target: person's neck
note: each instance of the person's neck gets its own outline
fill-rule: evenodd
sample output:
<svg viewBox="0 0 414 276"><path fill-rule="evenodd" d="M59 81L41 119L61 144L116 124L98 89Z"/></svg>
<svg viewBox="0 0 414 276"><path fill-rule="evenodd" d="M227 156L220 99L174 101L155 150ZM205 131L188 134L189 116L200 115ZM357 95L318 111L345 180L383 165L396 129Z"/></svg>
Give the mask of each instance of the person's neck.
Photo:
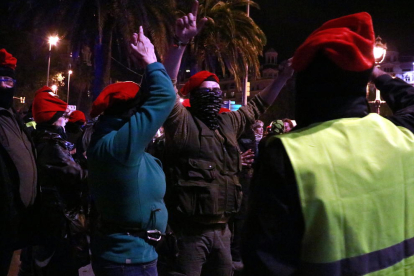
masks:
<svg viewBox="0 0 414 276"><path fill-rule="evenodd" d="M368 108L365 97L349 96L351 97L336 97L310 100L307 102L302 102L297 104L296 118L298 125L295 129L305 127L311 124L333 120L342 118L365 117L368 113Z"/></svg>

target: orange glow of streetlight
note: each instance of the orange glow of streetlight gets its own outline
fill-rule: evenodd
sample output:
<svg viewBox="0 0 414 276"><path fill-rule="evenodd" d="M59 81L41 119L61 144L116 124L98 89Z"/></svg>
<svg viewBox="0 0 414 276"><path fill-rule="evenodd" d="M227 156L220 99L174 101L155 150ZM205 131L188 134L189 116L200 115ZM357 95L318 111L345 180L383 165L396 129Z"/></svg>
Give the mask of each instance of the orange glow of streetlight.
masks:
<svg viewBox="0 0 414 276"><path fill-rule="evenodd" d="M50 45L51 47L51 45L56 46L58 41L59 41L59 37L57 36L50 36L48 40L48 42Z"/></svg>
<svg viewBox="0 0 414 276"><path fill-rule="evenodd" d="M47 71L47 79L46 86L49 86L49 79L50 67L51 53L52 45L56 46L58 41L59 41L59 37L56 35L54 36L49 36L48 40L49 46L48 66Z"/></svg>
<svg viewBox="0 0 414 276"><path fill-rule="evenodd" d="M57 85L52 85L51 88L56 95L57 89Z"/></svg>
<svg viewBox="0 0 414 276"><path fill-rule="evenodd" d="M375 63L378 65L384 61L386 53L387 49L387 44L382 42L381 36L380 38L379 35L376 39L374 49L374 53Z"/></svg>

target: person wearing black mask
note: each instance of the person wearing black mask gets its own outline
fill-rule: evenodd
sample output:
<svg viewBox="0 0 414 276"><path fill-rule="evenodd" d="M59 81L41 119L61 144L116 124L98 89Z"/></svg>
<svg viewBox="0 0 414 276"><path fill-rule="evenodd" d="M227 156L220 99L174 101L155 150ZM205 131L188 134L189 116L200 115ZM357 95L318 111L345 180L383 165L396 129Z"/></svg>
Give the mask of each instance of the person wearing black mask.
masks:
<svg viewBox="0 0 414 276"><path fill-rule="evenodd" d="M5 49L1 49L0 52L0 220L2 225L0 228L0 275L7 275L10 263L14 250L20 249L30 244L32 238L33 222L33 205L35 201L37 190L37 173L35 159L35 151L29 135L24 124L16 113L12 106L16 82L15 77L15 71L17 60L9 53Z"/></svg>
<svg viewBox="0 0 414 276"><path fill-rule="evenodd" d="M231 234L228 225L229 218L239 211L242 198L242 189L237 176L241 170L241 160L237 139L273 102L293 71L288 68L268 87L246 105L234 112L219 113L223 96L217 76L211 72L203 71L194 74L180 91L182 95L189 95L191 108L183 107L178 96L174 107L164 125L166 140L166 151L164 157L167 182L166 203L169 213L169 222L178 239L179 254L176 263L175 272L195 276L205 273L205 275L232 275L232 259L230 249ZM208 19L202 18L197 26L198 1L195 1L191 13L177 20L175 28L176 42L171 47L164 61L166 69L171 79L175 82L185 46L198 32Z"/></svg>

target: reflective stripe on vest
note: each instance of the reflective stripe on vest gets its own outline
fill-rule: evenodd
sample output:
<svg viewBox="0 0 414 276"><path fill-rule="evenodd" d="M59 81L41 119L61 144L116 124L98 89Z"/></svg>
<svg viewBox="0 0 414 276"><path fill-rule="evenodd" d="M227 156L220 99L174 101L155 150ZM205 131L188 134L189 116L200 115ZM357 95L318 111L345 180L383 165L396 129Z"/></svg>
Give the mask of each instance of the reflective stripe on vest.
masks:
<svg viewBox="0 0 414 276"><path fill-rule="evenodd" d="M414 135L407 129L395 126L392 122L376 114L371 114L363 118L351 118L335 120L313 125L309 128L278 136L282 141L293 167L300 196L305 224L305 230L302 245L302 271L304 275L414 275L414 240Z"/></svg>

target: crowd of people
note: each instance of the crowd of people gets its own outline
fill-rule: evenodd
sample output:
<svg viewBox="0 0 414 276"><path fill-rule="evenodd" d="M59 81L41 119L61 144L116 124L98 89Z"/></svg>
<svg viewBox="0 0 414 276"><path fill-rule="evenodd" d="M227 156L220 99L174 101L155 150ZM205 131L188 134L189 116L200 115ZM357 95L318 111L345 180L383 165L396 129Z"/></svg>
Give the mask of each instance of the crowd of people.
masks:
<svg viewBox="0 0 414 276"><path fill-rule="evenodd" d="M79 268L90 263L96 276L141 275L330 275L414 275L414 207L410 197L414 189L414 87L385 73L375 66L373 51L375 41L371 16L366 13L353 14L328 21L312 33L283 66L277 79L237 111L223 110L219 78L213 72L201 71L191 76L181 89L177 90L177 76L186 47L202 28L207 19L198 19L198 2L194 2L191 13L176 20L174 40L162 63L158 62L153 43L145 36L142 26L133 36L130 46L132 58L145 72L142 83L120 82L108 85L93 102L88 123L85 114L80 111L69 112L67 103L58 98L46 85L36 92L30 111L23 120L13 108L16 60L5 48L0 50L0 216L0 275L7 275L13 252L21 248L20 276L77 276ZM276 119L266 128L260 118L274 101L294 72L296 113L294 119ZM394 113L386 118L370 112L366 99L366 86L369 81L374 83ZM182 96L188 98L185 104L180 101Z"/></svg>

